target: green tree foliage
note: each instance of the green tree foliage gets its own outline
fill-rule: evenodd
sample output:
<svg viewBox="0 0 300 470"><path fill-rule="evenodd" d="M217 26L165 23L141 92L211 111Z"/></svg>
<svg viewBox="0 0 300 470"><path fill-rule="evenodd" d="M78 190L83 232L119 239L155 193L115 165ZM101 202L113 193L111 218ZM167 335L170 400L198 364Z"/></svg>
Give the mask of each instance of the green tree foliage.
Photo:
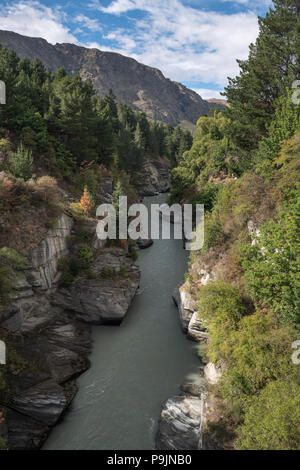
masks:
<svg viewBox="0 0 300 470"><path fill-rule="evenodd" d="M294 192L285 211L280 213L276 220L271 220L260 228L260 233L256 238L256 245L250 247L246 250L247 254L243 262L246 272L246 277L251 295L260 306L270 308L278 317L282 322L293 322L299 324L300 320L300 185L298 184L297 188Z"/></svg>
<svg viewBox="0 0 300 470"><path fill-rule="evenodd" d="M268 129L268 135L261 140L259 147L255 155L255 162L257 166L256 171L264 174L264 170L267 168L270 174L272 170L269 164L274 161L279 155L283 141L291 138L300 126L300 105L295 105L292 100L292 91L288 91L278 99L274 117L273 118Z"/></svg>
<svg viewBox="0 0 300 470"><path fill-rule="evenodd" d="M0 79L5 81L7 89L7 105L1 109L1 127L9 131L14 141L22 142L24 146L33 156L35 165L47 169L53 176L72 179L77 182L78 169L91 164L103 165L107 168L128 172L134 183L148 156L172 158L169 145L174 129L160 123L150 123L144 113L139 113L122 103L117 103L112 89L102 100L96 93L90 81L83 82L79 75L69 76L62 68L52 73L46 70L40 61L31 62L27 59L20 61L14 52L8 51L0 46ZM175 146L172 150L175 154L186 149L191 139L190 133L181 130L187 145L183 145L180 139L174 138ZM28 176L12 168L13 173L26 178ZM87 185L85 180L80 187Z"/></svg>
<svg viewBox="0 0 300 470"><path fill-rule="evenodd" d="M12 154L10 158L9 165L11 171L14 176L18 178L22 178L26 181L30 179L32 175L32 169L33 159L32 152L24 147L22 143L18 148L16 153Z"/></svg>
<svg viewBox="0 0 300 470"><path fill-rule="evenodd" d="M299 426L300 418L300 388L297 382L284 379L272 382L266 386L258 396L254 397L250 406L246 413L244 423L239 430L239 439L238 448L241 450L300 450L300 430Z"/></svg>
<svg viewBox="0 0 300 470"><path fill-rule="evenodd" d="M210 339L208 349L208 356L211 362L218 363L228 357L227 343L228 337L232 330L236 329L239 322L245 312L245 308L238 289L222 281L211 282L201 288L199 295L199 318L208 328Z"/></svg>
<svg viewBox="0 0 300 470"><path fill-rule="evenodd" d="M287 325L283 327L270 315L263 312L259 312L245 317L239 322L237 329L231 331L227 338L227 349L229 353L226 359L227 369L221 380L220 387L223 398L236 401L244 411L251 402L252 397L265 387L268 383L281 378L290 377L296 378L297 368L292 362L291 357L291 345L296 336L294 330L291 326Z"/></svg>
<svg viewBox="0 0 300 470"><path fill-rule="evenodd" d="M240 68L240 75L230 80L225 94L231 106L226 111L226 115L230 118L231 124L227 132L231 139L239 148L249 150L257 148L260 139L267 134L267 129L273 117L276 105L276 100L285 93L286 88L290 89L293 80L297 79L297 72L299 68L299 49L297 45L299 41L297 30L299 26L299 17L300 13L298 0L275 0L274 5L269 11L265 18L259 18L259 36L255 44L251 44L248 60L238 61Z"/></svg>
<svg viewBox="0 0 300 470"><path fill-rule="evenodd" d="M179 201L186 197L190 198L189 193L197 193L197 199L199 203L203 195L203 202L207 202L207 193L210 191L204 187L212 178L217 177L222 173L225 175L230 175L239 173L239 168L242 164L237 157L234 148L230 143L225 134L229 121L220 112L216 111L212 117L201 117L197 124L198 129L192 146L190 151L185 152L179 160L179 165L172 171L172 201ZM211 205L212 199L210 199L207 204Z"/></svg>

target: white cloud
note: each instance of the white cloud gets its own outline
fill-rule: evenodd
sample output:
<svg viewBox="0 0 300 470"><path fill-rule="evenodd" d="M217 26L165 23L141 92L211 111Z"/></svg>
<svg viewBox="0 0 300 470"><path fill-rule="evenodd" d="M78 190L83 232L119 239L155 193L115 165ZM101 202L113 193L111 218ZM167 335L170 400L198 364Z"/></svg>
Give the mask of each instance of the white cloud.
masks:
<svg viewBox="0 0 300 470"><path fill-rule="evenodd" d="M5 7L2 6L0 13L0 29L4 30L13 31L20 34L33 37L41 37L53 44L60 42L77 42L76 38L71 34L69 29L62 24L62 15L59 10L55 11L43 5L36 1L19 1Z"/></svg>
<svg viewBox="0 0 300 470"><path fill-rule="evenodd" d="M209 99L214 98L221 99L225 99L222 95L221 97L220 91L213 90L204 88L203 88L192 89L198 94L204 99Z"/></svg>
<svg viewBox="0 0 300 470"><path fill-rule="evenodd" d="M236 62L236 58L245 59L248 55L249 44L256 39L258 32L257 16L252 12L232 14L231 15L199 10L182 4L179 0L151 0L115 0L106 7L102 6L100 2L95 0L92 6L104 13L118 15L135 10L142 10L145 15L143 19L136 21L134 30L118 30L113 37L111 31L111 39L117 42L116 51L132 57L146 64L159 68L169 77L179 81L213 83L225 86L228 76L235 76L239 70Z"/></svg>
<svg viewBox="0 0 300 470"><path fill-rule="evenodd" d="M82 14L78 14L74 19L74 22L80 23L81 25L92 32L102 31L102 28L100 24L97 19L92 19Z"/></svg>

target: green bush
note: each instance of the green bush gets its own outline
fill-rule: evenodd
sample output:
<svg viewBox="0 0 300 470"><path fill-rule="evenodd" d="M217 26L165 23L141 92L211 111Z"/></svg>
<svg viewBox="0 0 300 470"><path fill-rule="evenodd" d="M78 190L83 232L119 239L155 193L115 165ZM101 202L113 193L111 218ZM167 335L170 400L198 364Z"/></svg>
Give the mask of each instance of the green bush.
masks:
<svg viewBox="0 0 300 470"><path fill-rule="evenodd" d="M18 148L16 153L11 156L9 162L10 171L15 177L24 179L25 181L29 180L32 176L32 167L33 161L32 152L29 150L24 148L22 143Z"/></svg>
<svg viewBox="0 0 300 470"><path fill-rule="evenodd" d="M7 445L6 441L2 438L0 436L0 451L8 450L7 449Z"/></svg>
<svg viewBox="0 0 300 470"><path fill-rule="evenodd" d="M116 277L117 276L117 272L112 268L111 268L104 266L101 271L101 278L106 279L112 279Z"/></svg>
<svg viewBox="0 0 300 470"><path fill-rule="evenodd" d="M292 322L299 325L300 319L300 208L300 184L293 193L285 212L280 213L276 220L271 220L260 228L260 235L256 237L256 245L245 248L245 253L243 261L243 265L246 271L245 275L248 283L250 293L253 299L257 302L258 306L270 308L278 317L283 322Z"/></svg>
<svg viewBox="0 0 300 470"><path fill-rule="evenodd" d="M245 415L244 423L238 430L239 437L238 442L238 449L243 450L300 450L300 390L299 383L289 380L284 379L272 382L266 386L258 396L253 397L251 404Z"/></svg>
<svg viewBox="0 0 300 470"><path fill-rule="evenodd" d="M238 324L245 312L245 308L238 289L222 281L211 282L201 288L199 292L199 301L198 305L199 311L199 318L207 327L209 334L209 341L207 355L211 362L218 363L229 358L232 350L228 347L228 338L231 332L238 328Z"/></svg>
<svg viewBox="0 0 300 470"><path fill-rule="evenodd" d="M245 317L240 321L236 330L230 332L226 340L228 349L230 353L227 358L227 371L223 376L220 383L220 387L223 397L227 399L234 400L244 409L250 399L270 382L285 377L292 377L297 373L297 369L292 362L291 357L291 345L295 337L295 333L292 327L288 325L284 326L279 325L273 317L263 312L258 312L253 315Z"/></svg>
<svg viewBox="0 0 300 470"><path fill-rule="evenodd" d="M83 244L79 247L78 252L78 256L82 266L82 268L88 268L93 260L93 254L91 248L88 244Z"/></svg>

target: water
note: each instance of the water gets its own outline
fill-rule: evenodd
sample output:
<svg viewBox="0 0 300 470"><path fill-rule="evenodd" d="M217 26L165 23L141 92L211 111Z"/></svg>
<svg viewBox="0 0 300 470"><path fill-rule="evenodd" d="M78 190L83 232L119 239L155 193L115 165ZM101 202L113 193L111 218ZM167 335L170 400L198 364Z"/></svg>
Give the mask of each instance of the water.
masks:
<svg viewBox="0 0 300 470"><path fill-rule="evenodd" d="M91 357L92 367L78 379L79 391L63 422L55 427L44 448L59 450L152 450L155 446L155 435L162 405L167 399L179 393L179 386L187 377L196 373L200 364L197 356L195 344L187 340L180 327L179 316L172 299L173 289L182 282L187 265L188 253L183 250L181 241L169 240L157 240L152 247L139 253L139 263L142 273L140 292L136 297L121 327L93 327L93 352ZM146 204L165 202L165 195L145 199Z"/></svg>

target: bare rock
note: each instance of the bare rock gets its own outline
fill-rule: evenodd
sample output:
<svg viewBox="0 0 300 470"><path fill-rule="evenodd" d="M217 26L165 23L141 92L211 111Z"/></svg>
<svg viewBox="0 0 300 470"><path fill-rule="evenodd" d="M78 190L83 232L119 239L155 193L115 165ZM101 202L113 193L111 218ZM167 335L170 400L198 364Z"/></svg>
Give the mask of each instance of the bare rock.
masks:
<svg viewBox="0 0 300 470"><path fill-rule="evenodd" d="M214 385L218 384L223 372L222 368L218 367L214 364L213 363L209 363L205 366L204 370L204 374L207 381L210 385Z"/></svg>
<svg viewBox="0 0 300 470"><path fill-rule="evenodd" d="M156 446L158 450L197 450L202 448L203 405L203 397L181 396L169 399L163 407L159 424L156 442Z"/></svg>
<svg viewBox="0 0 300 470"><path fill-rule="evenodd" d="M152 246L154 242L153 241L152 239L139 239L137 242L138 247L141 249L146 249Z"/></svg>
<svg viewBox="0 0 300 470"><path fill-rule="evenodd" d="M187 334L188 338L196 342L207 341L208 339L208 335L207 331L205 327L199 318L199 315L197 310L192 316L188 326L188 332Z"/></svg>

